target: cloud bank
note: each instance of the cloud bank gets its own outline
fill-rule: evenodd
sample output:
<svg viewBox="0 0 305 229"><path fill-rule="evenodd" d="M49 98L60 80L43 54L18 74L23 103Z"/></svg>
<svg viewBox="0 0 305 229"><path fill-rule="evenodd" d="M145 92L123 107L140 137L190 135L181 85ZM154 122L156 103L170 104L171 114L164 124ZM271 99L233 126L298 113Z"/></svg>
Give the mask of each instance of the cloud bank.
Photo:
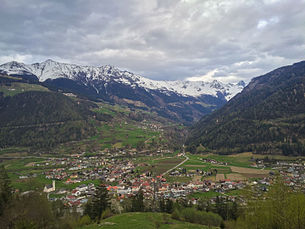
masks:
<svg viewBox="0 0 305 229"><path fill-rule="evenodd" d="M164 80L206 80L217 79L225 82L243 80L249 81L251 78L267 72L275 68L305 59L305 0L143 0L13 0L0 0L0 63L15 60L27 63L39 62L49 58L59 61L84 65L92 65L99 66L108 64L140 74L151 79Z"/></svg>

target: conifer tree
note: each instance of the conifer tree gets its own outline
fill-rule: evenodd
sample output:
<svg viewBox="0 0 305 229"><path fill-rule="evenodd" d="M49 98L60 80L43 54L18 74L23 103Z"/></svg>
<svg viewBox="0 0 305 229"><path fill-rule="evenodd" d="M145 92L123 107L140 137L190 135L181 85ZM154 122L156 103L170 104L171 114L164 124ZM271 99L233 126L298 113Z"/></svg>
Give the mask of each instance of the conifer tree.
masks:
<svg viewBox="0 0 305 229"><path fill-rule="evenodd" d="M12 190L9 177L3 165L1 166L0 167L0 216L2 215L5 208L9 203L11 201L12 195Z"/></svg>
<svg viewBox="0 0 305 229"><path fill-rule="evenodd" d="M165 202L164 198L161 198L159 201L159 207L161 212L165 212Z"/></svg>
<svg viewBox="0 0 305 229"><path fill-rule="evenodd" d="M167 199L165 207L165 211L168 213L172 213L173 211L173 201L171 199Z"/></svg>
<svg viewBox="0 0 305 229"><path fill-rule="evenodd" d="M85 214L88 214L92 220L96 220L98 223L100 222L102 213L108 208L110 204L109 199L108 191L105 185L104 184L100 184L97 189L95 194L91 202L88 203L85 210Z"/></svg>
<svg viewBox="0 0 305 229"><path fill-rule="evenodd" d="M137 212L144 212L145 207L144 206L144 197L142 189L140 189L137 194L133 197L132 202L132 211Z"/></svg>

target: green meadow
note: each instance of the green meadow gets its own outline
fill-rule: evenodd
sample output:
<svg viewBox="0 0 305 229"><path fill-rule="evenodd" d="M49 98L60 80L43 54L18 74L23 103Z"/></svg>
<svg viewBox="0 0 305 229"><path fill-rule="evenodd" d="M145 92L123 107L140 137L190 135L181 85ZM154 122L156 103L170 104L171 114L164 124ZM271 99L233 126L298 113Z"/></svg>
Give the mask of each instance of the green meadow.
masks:
<svg viewBox="0 0 305 229"><path fill-rule="evenodd" d="M112 229L134 229L138 228L149 229L153 229L157 228L164 229L186 229L184 228L193 229L201 229L216 228L197 224L195 224L173 220L169 214L161 213L153 213L149 212L145 213L140 213L137 212L133 213L126 213L118 215L113 216L102 221L99 225L95 224L90 224L92 225L84 226L77 229L95 229L99 228Z"/></svg>

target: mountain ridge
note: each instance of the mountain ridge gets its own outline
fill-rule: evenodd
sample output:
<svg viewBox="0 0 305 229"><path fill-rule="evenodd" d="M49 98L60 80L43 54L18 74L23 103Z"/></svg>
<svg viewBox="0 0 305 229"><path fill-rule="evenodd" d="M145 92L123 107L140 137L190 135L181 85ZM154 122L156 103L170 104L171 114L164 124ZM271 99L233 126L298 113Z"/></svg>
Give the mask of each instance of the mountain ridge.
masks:
<svg viewBox="0 0 305 229"><path fill-rule="evenodd" d="M198 97L202 95L211 95L217 97L217 93L222 93L227 100L231 99L236 94L246 85L242 80L236 83L229 83L225 84L216 80L211 82L199 81L162 81L152 80L128 71L124 71L110 65L100 66L101 67L87 66L83 66L72 64L60 63L49 59L43 62L28 65L14 61L0 65L0 71L9 75L15 75L27 73L36 76L40 82L50 79L65 78L75 80L85 80L89 81L100 80L107 82L111 80L129 85L133 87L136 85L146 89L159 90L165 92L173 92L183 96L189 96Z"/></svg>
<svg viewBox="0 0 305 229"><path fill-rule="evenodd" d="M304 155L305 153L305 88L305 60L292 65L281 67L261 76L253 78L246 88L220 109L207 116L203 117L200 121L193 126L191 133L187 141L189 149L194 152L199 148L205 148L219 153L226 154L250 151L257 153L276 154L282 154L289 155L293 154Z"/></svg>
<svg viewBox="0 0 305 229"><path fill-rule="evenodd" d="M59 63L49 59L41 63L37 63L29 65L19 63L15 61L0 65L0 73L20 77L31 82L40 84L54 91L71 93L96 101L102 100L103 101L125 105L131 108L137 108L156 113L161 116L175 121L189 125L203 116L222 106L245 86L244 82L224 84L215 80L211 82L173 81L159 81L151 80L127 71L123 71L109 65L98 67Z"/></svg>

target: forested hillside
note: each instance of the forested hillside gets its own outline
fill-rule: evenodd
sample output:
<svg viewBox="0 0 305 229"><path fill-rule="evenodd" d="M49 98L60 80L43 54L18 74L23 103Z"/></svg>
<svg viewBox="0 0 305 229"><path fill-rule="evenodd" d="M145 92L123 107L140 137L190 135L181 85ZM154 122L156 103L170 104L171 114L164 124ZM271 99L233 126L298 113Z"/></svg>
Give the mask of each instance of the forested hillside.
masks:
<svg viewBox="0 0 305 229"><path fill-rule="evenodd" d="M275 70L267 74L253 79L245 89L231 100L222 108L203 118L192 128L190 137L187 142L189 148L193 153L199 150L210 150L224 154L236 153L246 151L252 151L256 153L267 153L269 154L282 153L286 155L305 155L305 61L289 66L283 67Z"/></svg>
<svg viewBox="0 0 305 229"><path fill-rule="evenodd" d="M94 103L85 102L80 100L74 100L66 96L59 93L36 91L27 91L29 92L20 93L13 96L0 96L0 147L17 146L51 147L58 143L74 140L78 140L91 135L95 132L94 126L90 123L90 119L95 114L89 109L96 106Z"/></svg>

